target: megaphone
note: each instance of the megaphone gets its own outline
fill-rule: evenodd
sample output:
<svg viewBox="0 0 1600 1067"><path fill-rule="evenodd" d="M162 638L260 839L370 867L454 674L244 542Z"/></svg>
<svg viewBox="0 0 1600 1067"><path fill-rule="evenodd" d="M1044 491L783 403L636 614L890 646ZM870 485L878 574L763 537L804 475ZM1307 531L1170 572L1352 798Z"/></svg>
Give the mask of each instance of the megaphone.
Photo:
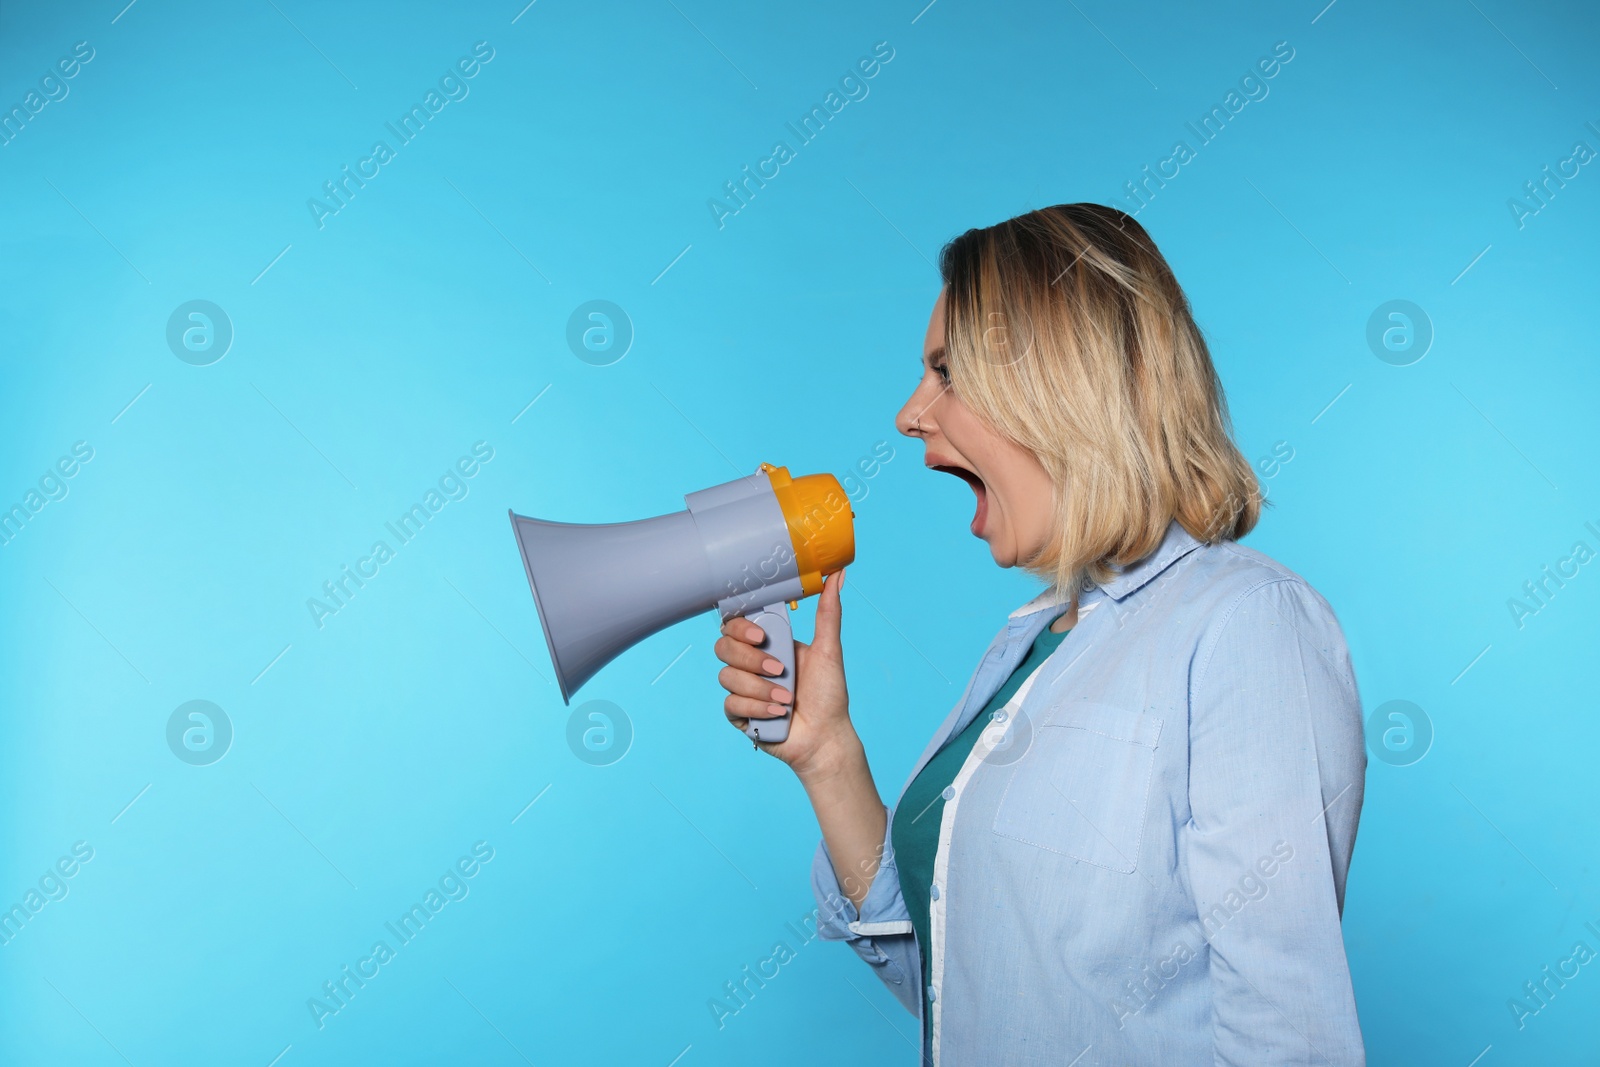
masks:
<svg viewBox="0 0 1600 1067"><path fill-rule="evenodd" d="M822 590L824 577L854 561L853 512L838 480L828 473L791 478L787 469L762 462L755 474L685 495L686 510L636 521L611 524L558 524L509 512L564 703L605 665L635 643L686 618L715 608L723 621L739 615L753 620L766 634L765 650L784 667L771 681L795 693L795 647L787 610ZM788 737L790 717L750 720L744 732L756 741L782 742Z"/></svg>

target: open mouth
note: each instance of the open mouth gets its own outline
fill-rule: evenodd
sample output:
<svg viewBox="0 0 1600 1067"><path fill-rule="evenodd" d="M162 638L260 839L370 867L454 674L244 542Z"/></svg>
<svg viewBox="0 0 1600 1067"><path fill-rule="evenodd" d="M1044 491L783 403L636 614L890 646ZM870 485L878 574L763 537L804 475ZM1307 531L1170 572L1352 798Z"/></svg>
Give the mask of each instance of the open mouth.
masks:
<svg viewBox="0 0 1600 1067"><path fill-rule="evenodd" d="M927 463L928 468L953 475L968 483L973 488L976 498L976 510L969 529L976 536L981 536L982 526L987 513L987 490L983 481L973 472L965 468L951 464L939 463Z"/></svg>

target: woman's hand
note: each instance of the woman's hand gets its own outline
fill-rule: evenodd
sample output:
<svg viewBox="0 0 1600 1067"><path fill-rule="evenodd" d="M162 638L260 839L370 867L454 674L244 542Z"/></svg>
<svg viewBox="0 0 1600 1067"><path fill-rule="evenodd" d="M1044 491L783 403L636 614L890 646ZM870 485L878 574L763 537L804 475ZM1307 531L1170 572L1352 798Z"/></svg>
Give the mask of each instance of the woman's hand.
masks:
<svg viewBox="0 0 1600 1067"><path fill-rule="evenodd" d="M848 715L848 696L839 636L841 616L840 588L844 579L842 570L826 578L816 609L814 640L809 644L796 641L796 694L790 694L774 683L771 676L782 672L779 662L757 646L766 639L763 629L746 618L736 617L727 621L712 651L726 666L719 672L718 681L730 694L724 700L725 717L741 732L751 719L775 718L788 710L792 717L785 742L757 742L760 748L788 764L802 780L834 773L841 763L859 753L859 743Z"/></svg>
<svg viewBox="0 0 1600 1067"><path fill-rule="evenodd" d="M878 872L887 832L887 810L878 795L863 748L848 715L848 697L839 637L843 570L827 577L817 603L814 639L810 644L796 642L797 695L792 702L787 694L775 694L771 676L782 667L757 645L765 639L762 628L745 618L728 619L713 651L726 665L719 673L719 682L729 693L724 702L725 715L731 724L742 730L751 719L772 718L788 706L792 717L787 740L780 742L757 742L760 748L790 765L807 791L828 848L840 886L859 909Z"/></svg>

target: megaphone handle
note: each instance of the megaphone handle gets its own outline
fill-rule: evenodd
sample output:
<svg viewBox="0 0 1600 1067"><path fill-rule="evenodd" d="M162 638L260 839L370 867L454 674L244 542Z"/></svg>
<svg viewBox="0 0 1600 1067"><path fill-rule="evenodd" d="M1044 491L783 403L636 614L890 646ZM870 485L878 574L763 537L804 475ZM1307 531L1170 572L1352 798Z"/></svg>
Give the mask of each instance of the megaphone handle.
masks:
<svg viewBox="0 0 1600 1067"><path fill-rule="evenodd" d="M773 685L785 688L792 694L796 693L795 680L795 645L786 602L780 601L749 614L746 618L760 626L766 635L766 652L783 665L782 673L769 679ZM744 732L755 741L782 742L788 738L791 712L779 717L748 720Z"/></svg>

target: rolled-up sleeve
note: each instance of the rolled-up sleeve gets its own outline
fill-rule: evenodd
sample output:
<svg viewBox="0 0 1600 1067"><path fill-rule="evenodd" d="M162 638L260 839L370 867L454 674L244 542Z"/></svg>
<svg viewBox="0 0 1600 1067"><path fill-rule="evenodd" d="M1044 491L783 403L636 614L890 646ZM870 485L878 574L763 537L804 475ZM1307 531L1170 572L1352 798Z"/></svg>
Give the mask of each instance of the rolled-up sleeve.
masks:
<svg viewBox="0 0 1600 1067"><path fill-rule="evenodd" d="M1366 761L1359 699L1343 635L1327 603L1304 582L1287 578L1257 585L1240 596L1196 654L1191 695L1189 823L1180 837L1201 938L1209 945L1216 1064L1221 1065L1311 1063L1344 1066L1364 1064L1364 1051L1340 926L1344 887L1362 801Z"/></svg>
<svg viewBox="0 0 1600 1067"><path fill-rule="evenodd" d="M920 962L910 919L901 891L890 838L892 811L887 818L879 867L859 908L844 893L825 840L820 842L812 865L812 887L818 903L818 933L823 939L845 941L872 968L874 973L913 1015L920 1014Z"/></svg>

